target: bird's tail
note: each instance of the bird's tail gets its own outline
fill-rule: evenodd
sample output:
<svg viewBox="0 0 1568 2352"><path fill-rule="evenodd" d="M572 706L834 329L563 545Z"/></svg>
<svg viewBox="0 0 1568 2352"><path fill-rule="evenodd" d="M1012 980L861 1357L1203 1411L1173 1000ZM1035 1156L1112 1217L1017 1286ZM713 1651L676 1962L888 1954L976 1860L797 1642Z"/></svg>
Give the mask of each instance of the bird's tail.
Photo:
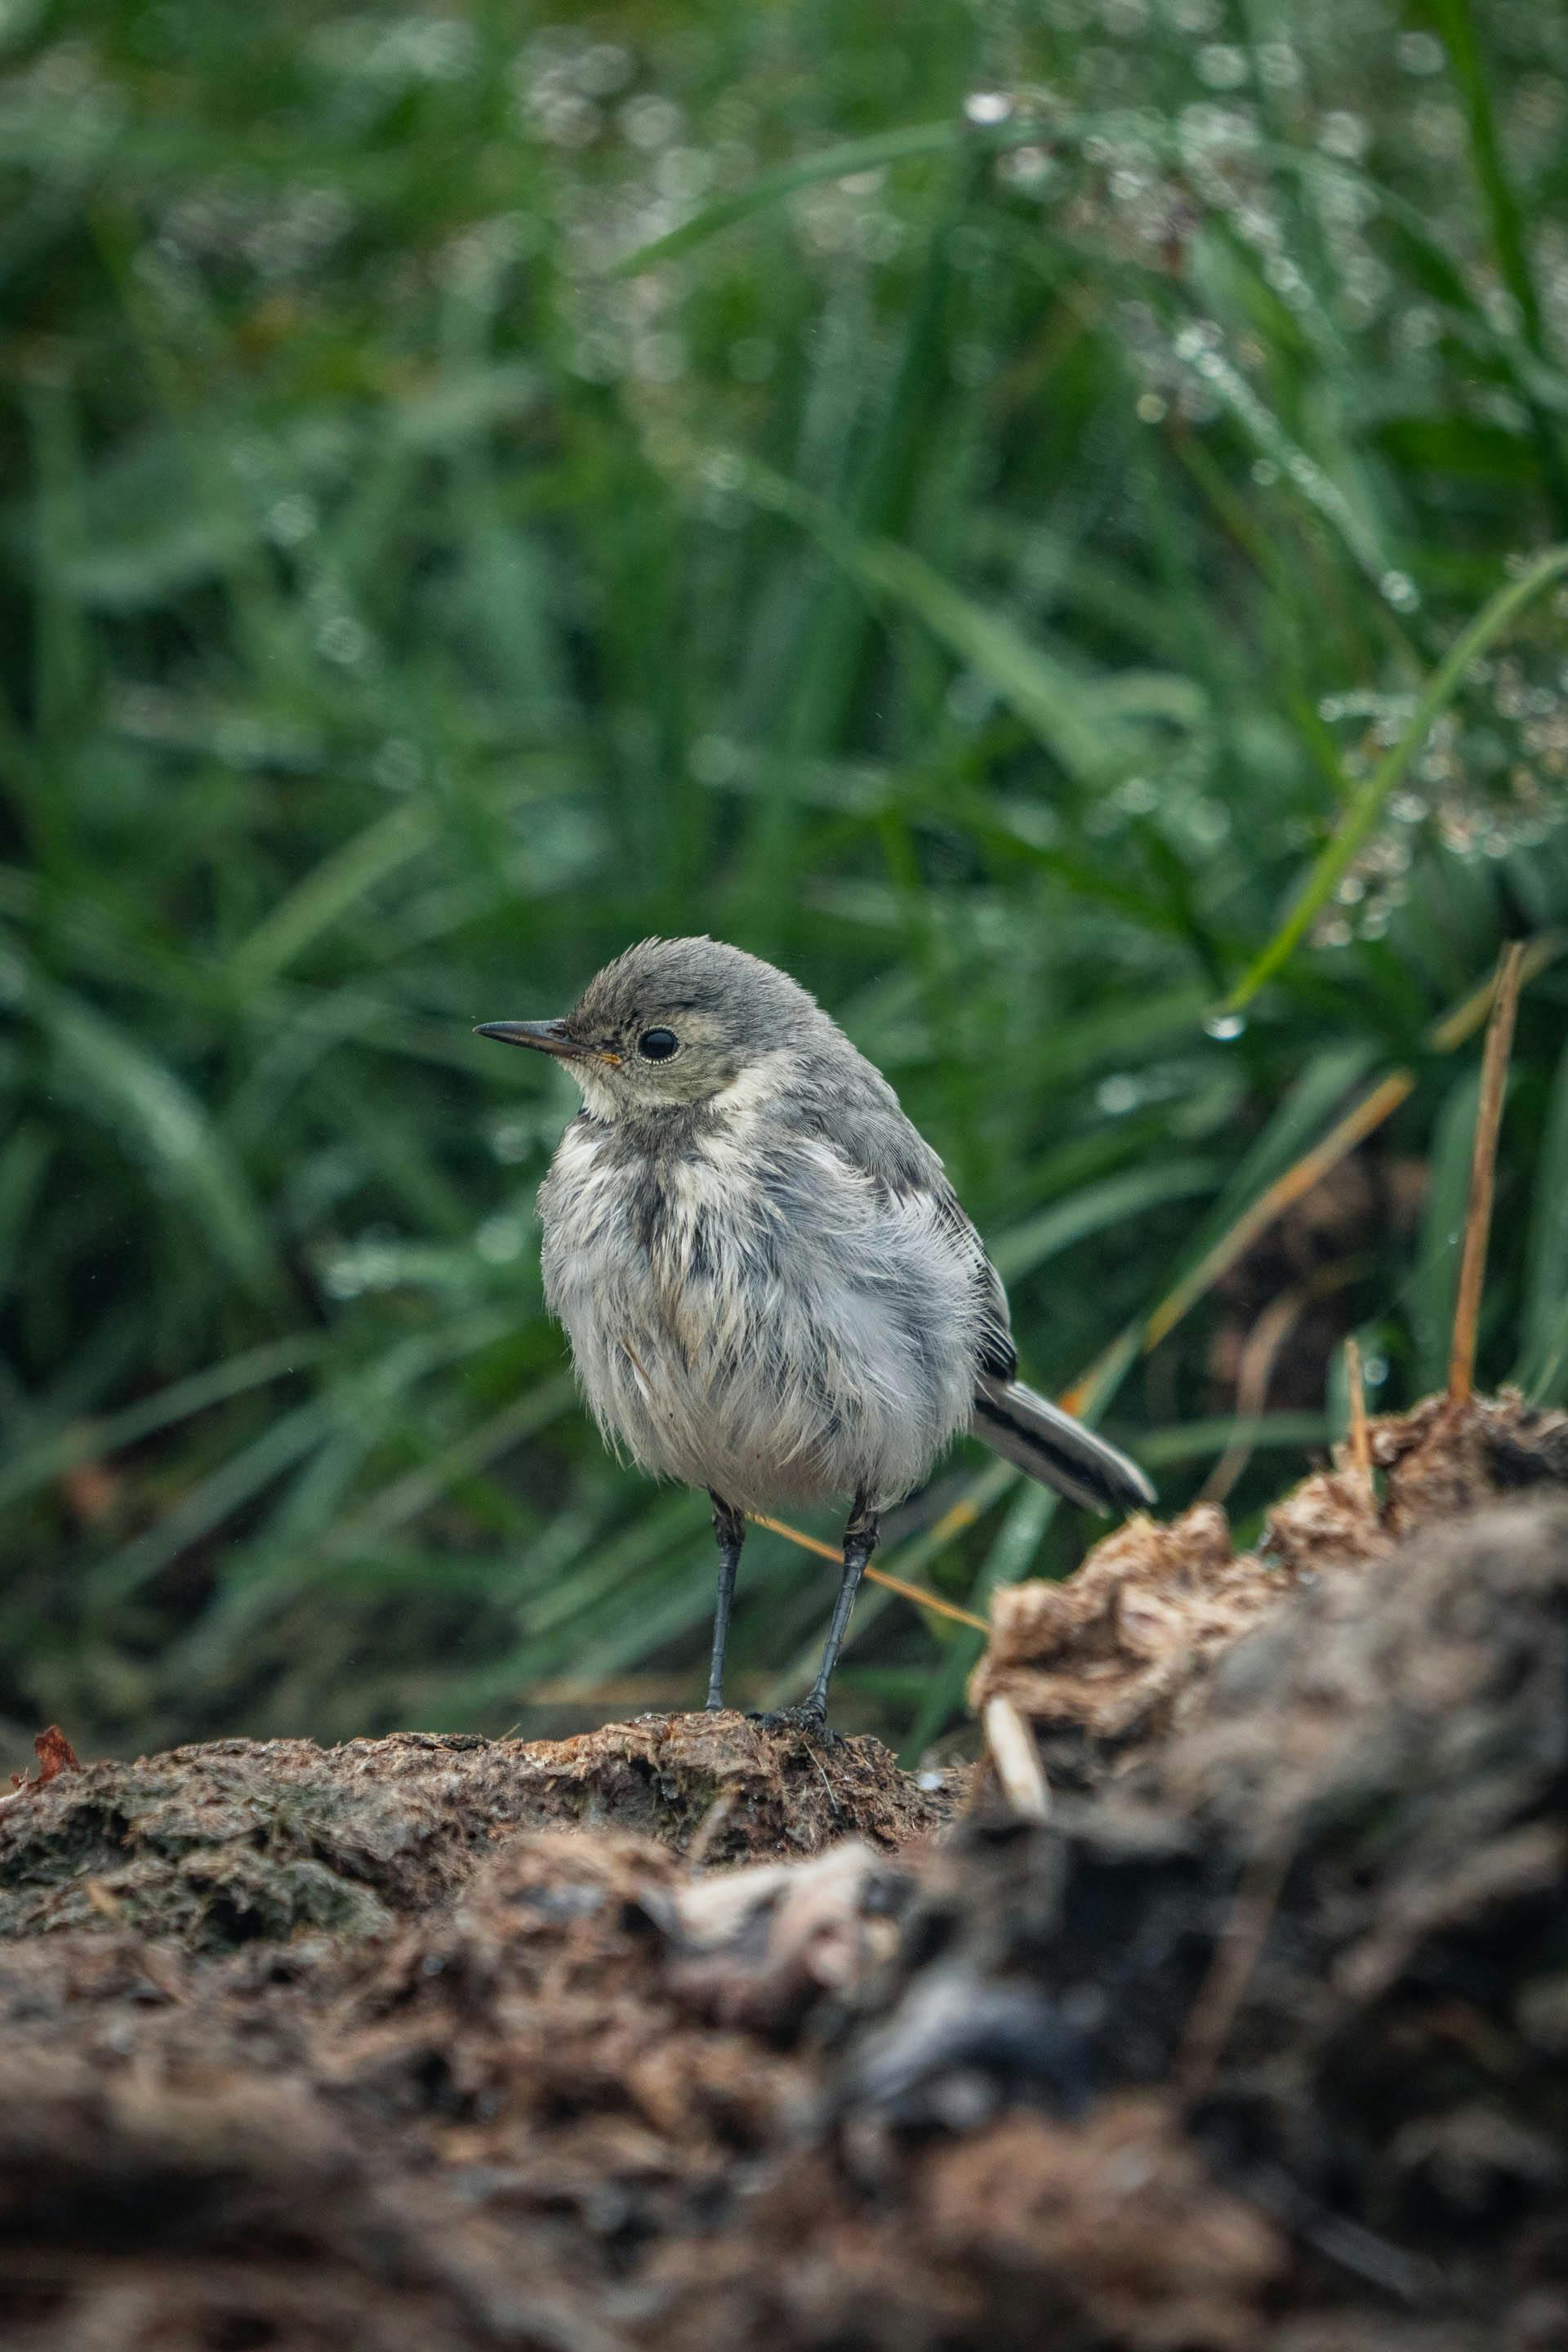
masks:
<svg viewBox="0 0 1568 2352"><path fill-rule="evenodd" d="M1126 1510L1153 1504L1156 1492L1141 1469L1114 1446L1022 1383L983 1376L975 1395L973 1433L1035 1479L1056 1489L1070 1500L1096 1511Z"/></svg>

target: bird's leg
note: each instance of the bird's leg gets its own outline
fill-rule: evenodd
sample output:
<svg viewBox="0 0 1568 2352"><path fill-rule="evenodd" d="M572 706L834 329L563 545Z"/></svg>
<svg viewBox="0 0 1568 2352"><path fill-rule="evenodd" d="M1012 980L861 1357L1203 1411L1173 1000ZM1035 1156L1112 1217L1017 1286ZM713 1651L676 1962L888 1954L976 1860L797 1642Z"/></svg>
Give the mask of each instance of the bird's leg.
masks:
<svg viewBox="0 0 1568 2352"><path fill-rule="evenodd" d="M878 1519L862 1492L857 1494L843 1540L843 1562L840 1581L817 1677L801 1710L802 1716L821 1722L826 1720L827 1689L847 1633L857 1594L867 1565L878 1541Z"/></svg>
<svg viewBox="0 0 1568 2352"><path fill-rule="evenodd" d="M710 1677L706 1706L709 1711L721 1710L723 1673L731 1604L744 1533L744 1516L710 1489L713 1507L712 1523L720 1554Z"/></svg>

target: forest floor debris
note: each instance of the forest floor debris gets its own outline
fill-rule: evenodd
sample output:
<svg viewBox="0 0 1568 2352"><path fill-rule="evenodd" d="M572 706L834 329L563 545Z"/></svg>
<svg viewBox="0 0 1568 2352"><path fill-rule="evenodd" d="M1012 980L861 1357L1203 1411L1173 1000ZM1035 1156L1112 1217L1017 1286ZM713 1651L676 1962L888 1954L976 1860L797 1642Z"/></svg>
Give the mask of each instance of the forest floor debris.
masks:
<svg viewBox="0 0 1568 2352"><path fill-rule="evenodd" d="M36 1736L33 1743L38 1767L37 1774L13 1773L10 1777L10 1792L0 1797L0 1809L12 1806L25 1799L32 1790L46 1786L62 1771L81 1769L78 1757L58 1726L50 1726Z"/></svg>
<svg viewBox="0 0 1568 2352"><path fill-rule="evenodd" d="M917 1784L875 1739L845 1738L827 1749L798 1730L770 1734L750 1718L729 1713L650 1716L561 1741L489 1740L473 1735L405 1734L324 1749L307 1740L222 1740L133 1761L89 1763L12 1820L0 1864L0 1937L89 1925L107 1902L126 1923L216 1950L253 1938L315 1929L369 1934L451 1896L496 1842L531 1829L613 1829L651 1836L709 1868L759 1857L808 1856L851 1836L890 1849L933 1832L952 1815L963 1788L962 1771Z"/></svg>
<svg viewBox="0 0 1568 2352"><path fill-rule="evenodd" d="M816 1742L729 1717L658 1717L552 1745L405 1738L339 1748L240 1741L61 1773L0 1817L0 2338L10 2352L947 2352L1050 2345L1053 2352L1540 2352L1568 2339L1568 1450L1563 1423L1505 1400L1431 1405L1371 1431L1378 1492L1350 1467L1321 1475L1279 1506L1257 1552L1237 1557L1208 1517L1111 1537L1071 1584L1004 1605L986 1673L1038 1724L1058 1785L1043 1824L910 1780L871 1741Z"/></svg>
<svg viewBox="0 0 1568 2352"><path fill-rule="evenodd" d="M1275 1612L1299 1587L1326 1574L1337 1579L1348 1603L1359 1575L1388 1559L1405 1537L1519 1493L1568 1486L1568 1415L1536 1411L1510 1391L1496 1399L1430 1398L1409 1413L1368 1423L1373 1484L1342 1448L1333 1466L1307 1478L1268 1514L1261 1539L1252 1550L1235 1552L1224 1510L1201 1502L1166 1524L1140 1514L1099 1545L1066 1583L1025 1582L994 1595L992 1641L969 1685L977 1714L1000 1696L1031 1720L1053 1780L1085 1788L1130 1768L1142 1745L1162 1743L1201 1703L1223 1654Z"/></svg>

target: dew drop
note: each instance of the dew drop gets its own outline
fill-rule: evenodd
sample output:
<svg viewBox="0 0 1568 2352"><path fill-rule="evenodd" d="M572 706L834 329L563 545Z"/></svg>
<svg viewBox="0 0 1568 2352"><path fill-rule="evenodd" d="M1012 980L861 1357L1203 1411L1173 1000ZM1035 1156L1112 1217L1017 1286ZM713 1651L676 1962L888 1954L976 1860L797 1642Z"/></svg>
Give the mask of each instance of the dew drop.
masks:
<svg viewBox="0 0 1568 2352"><path fill-rule="evenodd" d="M983 127L994 126L1006 121L1013 112L1013 100L1007 94L998 91L983 90L971 93L963 101L963 113L972 124Z"/></svg>
<svg viewBox="0 0 1568 2352"><path fill-rule="evenodd" d="M1243 1034L1247 1025L1244 1017L1236 1013L1216 1013L1205 1016L1202 1024L1206 1035L1219 1042L1234 1042Z"/></svg>

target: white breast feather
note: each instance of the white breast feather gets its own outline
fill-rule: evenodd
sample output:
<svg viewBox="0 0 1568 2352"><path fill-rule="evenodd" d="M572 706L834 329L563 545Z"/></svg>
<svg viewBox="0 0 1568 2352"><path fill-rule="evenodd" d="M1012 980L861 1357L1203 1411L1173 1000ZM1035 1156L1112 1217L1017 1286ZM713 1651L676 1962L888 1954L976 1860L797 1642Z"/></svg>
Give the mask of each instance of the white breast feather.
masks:
<svg viewBox="0 0 1568 2352"><path fill-rule="evenodd" d="M584 1393L608 1439L651 1472L713 1489L742 1508L868 1488L877 1502L910 1490L971 1412L981 1313L972 1255L931 1193L893 1194L827 1142L803 1137L782 1149L776 1128L760 1136L762 1116L786 1074L772 1057L713 1099L723 1122L689 1155L657 1171L664 1200L654 1247L637 1239L636 1202L651 1171L626 1162L595 1120L568 1129L542 1192L547 1302L566 1328ZM759 1141L788 1177L793 1223L758 1176Z"/></svg>

